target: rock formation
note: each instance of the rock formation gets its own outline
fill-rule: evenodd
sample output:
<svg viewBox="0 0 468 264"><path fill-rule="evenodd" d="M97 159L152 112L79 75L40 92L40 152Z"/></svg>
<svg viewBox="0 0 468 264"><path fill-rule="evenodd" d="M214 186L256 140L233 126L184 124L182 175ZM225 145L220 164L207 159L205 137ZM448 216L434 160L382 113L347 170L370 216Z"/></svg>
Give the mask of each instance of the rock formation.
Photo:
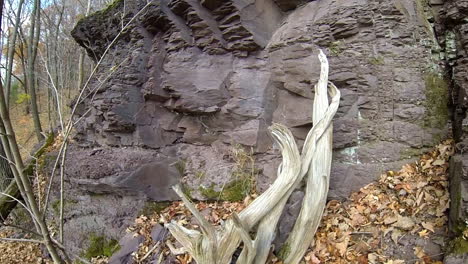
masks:
<svg viewBox="0 0 468 264"><path fill-rule="evenodd" d="M148 7L145 0L122 1L81 20L71 34L93 60L102 64L86 93L88 97L80 103L76 117L79 121L75 138L81 147L91 147L96 149L72 149L68 159L77 168L68 172L71 187L80 186L79 196L86 200L99 194L131 202L126 215L118 220L93 214L70 216L71 221L85 222L94 217L95 221L122 230L130 217L142 204L141 197L159 201L174 198L169 191L163 190L179 176L194 199L207 199L206 190L217 191L238 179L231 149L241 146L251 150L255 158L256 185L261 192L274 179L279 158L267 133L267 127L273 122L287 125L301 142L311 126L312 87L317 82L319 65L316 57L319 47L325 51L330 60L330 78L342 92L342 102L334 122L334 161L332 167L330 198L342 198L378 177L386 169L396 169L447 135L449 116L449 85L442 75L444 68L440 55L444 53L438 44L433 30L434 12L426 1L412 0L371 1L355 0L282 1L278 0L154 0ZM121 35L104 56L108 46L127 22L142 8L146 8ZM294 199L285 215L297 215ZM286 216L279 237L288 232ZM75 246L83 242L83 238L74 240ZM293 197L303 197L299 190ZM77 155L85 158L72 161Z"/></svg>
<svg viewBox="0 0 468 264"><path fill-rule="evenodd" d="M453 110L452 122L453 126L453 135L456 142L457 150L458 154L452 158L450 166L450 183L451 202L449 220L450 230L458 237L463 231L468 230L468 155L467 151L468 141L467 127L468 121L467 117L468 101L468 80L467 76L468 64L468 1L464 0L456 1L451 0L449 1L432 1L438 3L440 8L437 9L436 24L436 31L439 41L445 50L445 56L446 70L451 79L450 92L451 96L450 100ZM466 263L468 260L468 253L465 248L465 256L448 256L445 261L447 263ZM454 239L455 243L455 247L459 246Z"/></svg>

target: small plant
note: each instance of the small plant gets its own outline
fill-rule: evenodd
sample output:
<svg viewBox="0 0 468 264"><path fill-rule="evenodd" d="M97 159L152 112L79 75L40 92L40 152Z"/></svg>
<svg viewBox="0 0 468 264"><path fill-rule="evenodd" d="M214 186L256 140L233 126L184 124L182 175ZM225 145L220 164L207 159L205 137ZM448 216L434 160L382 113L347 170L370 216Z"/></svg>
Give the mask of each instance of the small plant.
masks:
<svg viewBox="0 0 468 264"><path fill-rule="evenodd" d="M381 56L374 56L369 59L369 63L373 65L384 65L385 62L383 57Z"/></svg>
<svg viewBox="0 0 468 264"><path fill-rule="evenodd" d="M99 236L95 234L91 234L89 239L90 243L89 246L84 255L85 258L90 259L101 256L109 257L113 255L113 253L114 253L120 249L120 246L117 240L111 239L107 239L107 238L103 236Z"/></svg>
<svg viewBox="0 0 468 264"><path fill-rule="evenodd" d="M232 178L237 181L241 181L247 183L244 185L249 185L250 192L255 192L255 180L259 172L255 165L255 161L254 154L251 148L249 152L244 148L238 144L233 147L231 152L231 156L235 163L235 168L232 174Z"/></svg>
<svg viewBox="0 0 468 264"><path fill-rule="evenodd" d="M206 174L205 176L205 172L201 171L197 171L195 174L195 176L197 179L201 179L205 178Z"/></svg>
<svg viewBox="0 0 468 264"><path fill-rule="evenodd" d="M186 161L181 159L182 160L179 160L173 164L175 168L176 168L182 178L184 176L186 168Z"/></svg>
<svg viewBox="0 0 468 264"><path fill-rule="evenodd" d="M338 55L343 52L342 42L340 41L334 41L329 44L328 49L333 55Z"/></svg>

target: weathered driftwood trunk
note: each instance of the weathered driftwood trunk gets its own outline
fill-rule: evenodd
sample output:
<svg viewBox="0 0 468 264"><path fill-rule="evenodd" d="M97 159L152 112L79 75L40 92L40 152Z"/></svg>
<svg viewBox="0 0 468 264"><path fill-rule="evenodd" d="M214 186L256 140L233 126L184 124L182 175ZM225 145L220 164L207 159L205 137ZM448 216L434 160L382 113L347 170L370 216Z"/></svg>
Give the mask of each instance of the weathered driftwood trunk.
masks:
<svg viewBox="0 0 468 264"><path fill-rule="evenodd" d="M283 161L278 170L278 177L273 184L238 215L227 221L220 227L215 227L208 223L177 185L174 189L181 198L200 224L201 232L187 229L174 222L166 224L171 233L182 245L184 250L190 254L199 264L226 264L231 263L232 256L242 241L244 246L236 263L241 264L262 264L266 262L279 218L290 195L306 175L307 179L306 193L302 206L301 212L284 248L285 264L296 264L302 259L308 247L312 244L314 236L321 219L328 190L332 151L332 119L338 109L340 98L340 92L334 85L328 82L328 62L325 55L320 51L319 58L322 66L320 79L316 89L313 111L313 127L306 138L301 156L290 129L278 124L273 124L270 128L271 134L281 150ZM332 100L328 103L327 90ZM251 239L252 230L257 234Z"/></svg>
<svg viewBox="0 0 468 264"><path fill-rule="evenodd" d="M333 128L331 122L322 137L317 143L316 148L316 154L312 157L312 161L308 167L305 167L307 160L303 160L303 168L302 173L306 174L307 178L307 182L305 194L300 213L292 231L285 245L283 245L285 254L285 263L298 263L304 255L313 241L315 233L320 223L325 205L329 187L329 179L331 167L332 155L332 134ZM328 101L327 91L329 67L328 62L325 56L322 53L319 57L321 64L321 69L320 78L316 87L313 108L313 124L316 124L325 117ZM303 152L308 151L304 147Z"/></svg>

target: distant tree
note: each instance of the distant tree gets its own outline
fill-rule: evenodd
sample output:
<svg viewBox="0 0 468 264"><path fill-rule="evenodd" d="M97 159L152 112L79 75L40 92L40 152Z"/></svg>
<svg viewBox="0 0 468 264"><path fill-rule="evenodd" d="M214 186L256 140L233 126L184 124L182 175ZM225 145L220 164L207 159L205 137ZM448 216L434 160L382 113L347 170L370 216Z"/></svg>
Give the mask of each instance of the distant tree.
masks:
<svg viewBox="0 0 468 264"><path fill-rule="evenodd" d="M36 79L35 70L38 47L40 32L41 25L40 14L40 0L33 0L33 7L32 12L30 15L30 20L29 33L27 37L27 56L26 81L29 92L31 107L31 112L34 124L36 137L39 141L44 138L39 114L36 91Z"/></svg>

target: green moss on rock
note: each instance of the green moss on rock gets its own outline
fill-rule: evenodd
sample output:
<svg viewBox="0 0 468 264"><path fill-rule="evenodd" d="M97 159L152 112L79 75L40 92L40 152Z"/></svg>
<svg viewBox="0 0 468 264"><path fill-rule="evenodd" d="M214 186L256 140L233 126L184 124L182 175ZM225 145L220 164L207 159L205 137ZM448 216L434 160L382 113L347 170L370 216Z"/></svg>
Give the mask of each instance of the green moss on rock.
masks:
<svg viewBox="0 0 468 264"><path fill-rule="evenodd" d="M231 201L231 202L243 200L250 192L250 185L249 181L243 180L235 180L224 186L223 190L217 191L214 188L214 184L207 188L201 187L199 189L200 193L208 200L216 200Z"/></svg>
<svg viewBox="0 0 468 264"><path fill-rule="evenodd" d="M465 254L468 253L468 240L461 236L456 238L449 243L449 250L448 250L450 254L459 255Z"/></svg>
<svg viewBox="0 0 468 264"><path fill-rule="evenodd" d="M341 41L334 41L329 43L328 49L330 52L331 53L336 56L342 53L343 51L343 46Z"/></svg>
<svg viewBox="0 0 468 264"><path fill-rule="evenodd" d="M89 246L87 250L85 252L83 256L88 259L89 259L100 256L110 257L114 253L120 249L120 246L117 240L113 239L109 239L103 236L99 236L95 234L91 234L89 240Z"/></svg>
<svg viewBox="0 0 468 264"><path fill-rule="evenodd" d="M283 260L288 256L291 251L290 245L287 243L285 243L281 248L278 253L278 257Z"/></svg>
<svg viewBox="0 0 468 264"><path fill-rule="evenodd" d="M192 194L192 190L190 188L186 183L182 183L181 186L182 191L189 199L193 200Z"/></svg>
<svg viewBox="0 0 468 264"><path fill-rule="evenodd" d="M214 190L214 184L210 184L212 185L206 188L201 186L199 188L200 193L207 199L210 200L215 200L220 199L220 197L221 193Z"/></svg>
<svg viewBox="0 0 468 264"><path fill-rule="evenodd" d="M91 16L98 16L103 15L111 11L115 11L113 10L119 6L119 5L124 3L124 0L114 0L113 2L106 6L106 7L91 14Z"/></svg>
<svg viewBox="0 0 468 264"><path fill-rule="evenodd" d="M114 1L104 8L88 15L89 16L84 16L80 18L77 22L77 26L84 23L91 17L96 18L100 18L105 17L108 13L112 11L112 12L116 13L116 11L114 9L118 8L119 5L124 3L124 0L114 0Z"/></svg>
<svg viewBox="0 0 468 264"><path fill-rule="evenodd" d="M380 56L375 56L370 58L369 59L369 63L376 66L379 65L383 65L385 64L384 57Z"/></svg>
<svg viewBox="0 0 468 264"><path fill-rule="evenodd" d="M249 194L250 190L250 185L248 181L249 180L236 180L232 182L225 186L224 190L222 192L222 199L228 201L240 201L242 200Z"/></svg>

